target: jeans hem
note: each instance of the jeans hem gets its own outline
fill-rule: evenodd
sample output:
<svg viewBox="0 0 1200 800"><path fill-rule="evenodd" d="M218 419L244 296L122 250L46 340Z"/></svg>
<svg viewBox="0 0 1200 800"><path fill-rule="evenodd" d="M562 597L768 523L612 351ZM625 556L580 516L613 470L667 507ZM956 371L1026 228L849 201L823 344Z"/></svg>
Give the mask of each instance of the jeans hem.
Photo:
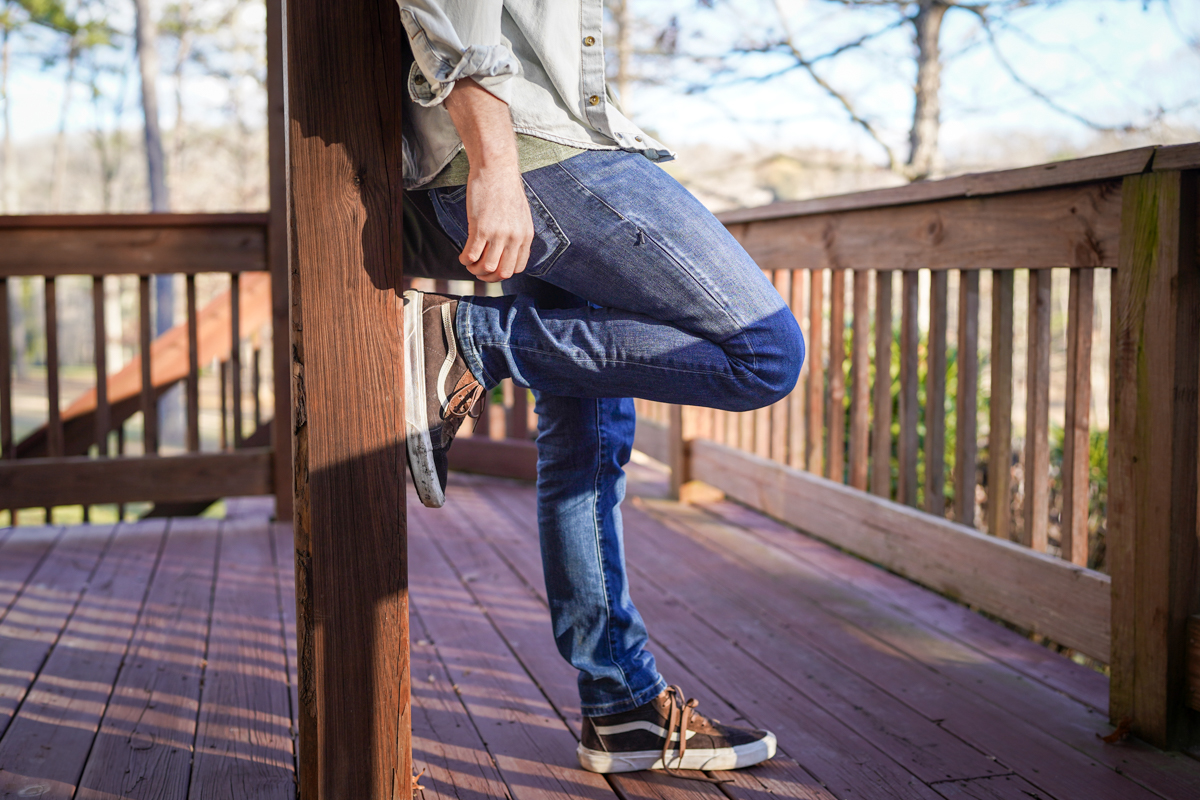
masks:
<svg viewBox="0 0 1200 800"><path fill-rule="evenodd" d="M468 297L461 297L459 302L456 314L456 322L458 341L462 356L472 374L486 390L490 390L500 383L499 379L494 379L486 368L479 354L479 349L475 341L474 330L471 318L471 309L475 306Z"/></svg>
<svg viewBox="0 0 1200 800"><path fill-rule="evenodd" d="M583 715L588 717L603 716L621 713L632 710L646 704L655 698L667 688L667 682L659 675L655 683L643 690L632 694L630 698L603 704L583 704L581 710Z"/></svg>

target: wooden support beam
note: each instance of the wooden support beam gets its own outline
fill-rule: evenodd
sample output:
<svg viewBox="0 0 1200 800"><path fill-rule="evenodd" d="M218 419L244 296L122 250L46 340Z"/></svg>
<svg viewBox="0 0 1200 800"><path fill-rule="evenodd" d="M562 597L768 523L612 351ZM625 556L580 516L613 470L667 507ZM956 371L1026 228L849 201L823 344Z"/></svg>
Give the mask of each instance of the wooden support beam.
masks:
<svg viewBox="0 0 1200 800"><path fill-rule="evenodd" d="M670 473L669 491L671 499L680 500L684 484L691 480L690 471L689 432L687 422L690 415L684 406L674 404L669 406L668 441L668 450Z"/></svg>
<svg viewBox="0 0 1200 800"><path fill-rule="evenodd" d="M845 282L847 271L842 269L831 270L829 358L829 395L827 412L828 442L828 456L826 476L839 483L844 482L845 462L845 376L844 372L845 354Z"/></svg>
<svg viewBox="0 0 1200 800"><path fill-rule="evenodd" d="M900 428L897 450L899 465L897 498L900 502L913 507L917 505L918 430L919 410L918 402L919 382L919 285L917 272L903 272L902 278L900 356L900 385L899 406Z"/></svg>
<svg viewBox="0 0 1200 800"><path fill-rule="evenodd" d="M407 93L401 59L405 36L395 6L355 0L335 4L294 0L286 4L292 374L299 674L299 795L307 800L409 798L412 788L406 537L406 491L401 324L402 310L402 185L401 104Z"/></svg>
<svg viewBox="0 0 1200 800"><path fill-rule="evenodd" d="M956 448L954 481L955 517L960 524L975 527L977 439L978 334L979 288L979 273L975 271L962 271L960 275L958 311L957 389L956 396Z"/></svg>
<svg viewBox="0 0 1200 800"><path fill-rule="evenodd" d="M1048 541L1049 513L1049 418L1051 311L1051 271L1047 269L1029 270L1029 290L1027 355L1025 455L1024 468L1024 523L1020 542L1040 552L1046 552Z"/></svg>
<svg viewBox="0 0 1200 800"><path fill-rule="evenodd" d="M807 469L815 474L822 474L824 461L824 442L823 429L825 374L823 359L824 281L824 270L810 270L810 295L808 343L807 420L806 445Z"/></svg>
<svg viewBox="0 0 1200 800"><path fill-rule="evenodd" d="M283 7L281 2L271 0L266 3L267 61L267 82L268 196L269 206L266 236L266 265L270 272L271 298L271 353L274 424L272 428L273 468L276 519L292 520L293 509L291 361L289 327L289 267L288 263L286 117L284 76Z"/></svg>
<svg viewBox="0 0 1200 800"><path fill-rule="evenodd" d="M853 318L852 322L851 395L849 457L849 485L866 492L868 479L870 379L869 375L870 329L869 303L870 271L861 270L855 272L853 278Z"/></svg>
<svg viewBox="0 0 1200 800"><path fill-rule="evenodd" d="M877 270L875 274L875 347L874 351L875 379L873 390L873 418L871 480L871 493L889 500L892 496L891 488L892 480L891 463L892 441L891 433L892 415L891 384L892 326L892 294L893 272Z"/></svg>
<svg viewBox="0 0 1200 800"><path fill-rule="evenodd" d="M788 464L793 467L802 468L806 465L806 425L805 406L807 386L812 379L812 356L810 351L806 357L799 381L787 399L789 423L788 440ZM804 270L795 270L792 277L791 296L788 304L798 322L804 320L805 292L806 283ZM723 433L720 440L729 443Z"/></svg>
<svg viewBox="0 0 1200 800"><path fill-rule="evenodd" d="M1110 444L1108 556L1113 581L1110 716L1115 721L1128 718L1136 735L1161 748L1195 745L1200 728L1200 717L1185 704L1188 617L1197 613L1200 594L1197 537L1198 385L1200 381L1200 265L1197 258L1197 174L1166 171L1126 178L1123 185L1120 263L1113 284L1112 397Z"/></svg>
<svg viewBox="0 0 1200 800"><path fill-rule="evenodd" d="M1091 395L1091 359L1094 269L1071 269L1069 290L1067 342L1067 363L1063 461L1061 469L1062 496L1061 543L1062 557L1082 566L1087 566L1089 553L1089 427Z"/></svg>
<svg viewBox="0 0 1200 800"><path fill-rule="evenodd" d="M987 521L987 533L1002 539L1012 539L1011 508L1013 369L1013 328L1014 274L1012 270L998 270L993 272L991 336L991 389L989 403L989 420L987 490L988 494Z"/></svg>
<svg viewBox="0 0 1200 800"><path fill-rule="evenodd" d="M948 273L943 271L931 273L931 284L927 356L925 425L925 509L932 514L942 517L945 507L945 402L947 373Z"/></svg>

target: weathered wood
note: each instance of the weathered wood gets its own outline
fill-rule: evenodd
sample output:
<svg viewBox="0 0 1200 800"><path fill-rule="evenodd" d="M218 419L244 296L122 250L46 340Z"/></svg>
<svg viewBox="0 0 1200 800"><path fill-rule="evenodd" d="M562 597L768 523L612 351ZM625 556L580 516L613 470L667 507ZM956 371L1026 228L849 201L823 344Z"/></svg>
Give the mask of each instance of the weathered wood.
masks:
<svg viewBox="0 0 1200 800"><path fill-rule="evenodd" d="M1102 182L1143 172L1152 160L1156 168L1161 164L1173 163L1172 169L1193 168L1199 165L1193 144L1171 147L1145 147L1105 155L1010 170L965 175L937 181L924 181L896 187L824 198L771 204L767 206L723 212L717 217L728 226L738 225L786 217L804 216L917 204L940 200L1022 192L1081 183Z"/></svg>
<svg viewBox="0 0 1200 800"><path fill-rule="evenodd" d="M823 343L824 297L824 270L814 269L810 271L810 303L807 359L809 363L809 370L807 386L807 416L806 453L807 469L815 474L822 474L824 461L824 405L825 375Z"/></svg>
<svg viewBox="0 0 1200 800"><path fill-rule="evenodd" d="M869 309L870 273L866 271L855 271L853 279L853 286L851 380L850 434L849 439L849 486L867 491L869 459L869 437L870 369L869 355L870 349L870 322Z"/></svg>
<svg viewBox="0 0 1200 800"><path fill-rule="evenodd" d="M64 437L60 395L56 285L55 277L47 277L44 284L44 306L47 396L48 400L47 445L48 453L51 457L62 456L64 452Z"/></svg>
<svg viewBox="0 0 1200 800"><path fill-rule="evenodd" d="M685 410L683 406L677 404L673 404L668 407L669 414L668 431L668 466L670 470L669 493L672 498L676 500L680 499L682 486L690 480L689 451L685 428Z"/></svg>
<svg viewBox="0 0 1200 800"><path fill-rule="evenodd" d="M1048 544L1049 510L1049 415L1051 311L1051 271L1047 269L1029 270L1029 289L1027 353L1025 456L1023 467L1024 483L1024 522L1020 542L1040 552L1045 552Z"/></svg>
<svg viewBox="0 0 1200 800"><path fill-rule="evenodd" d="M788 398L777 402L770 407L769 423L769 435L770 441L769 458L780 463L787 463L789 436L788 426L789 404ZM775 270L773 276L774 286L786 303L791 296L792 270ZM697 431L696 436L705 436L703 423ZM707 409L706 417L711 414L711 409ZM799 388L798 382L793 391ZM712 438L710 433L706 438Z"/></svg>
<svg viewBox="0 0 1200 800"><path fill-rule="evenodd" d="M151 364L152 319L151 310L151 289L149 275L139 276L139 355L141 410L143 414L143 453L148 454L158 453L158 418L156 398L153 386Z"/></svg>
<svg viewBox="0 0 1200 800"><path fill-rule="evenodd" d="M790 468L783 467L701 440L693 443L693 473L696 478L725 491L728 495L924 585L1076 649L1104 662L1109 656L1109 579L1105 575L981 534L976 531Z"/></svg>
<svg viewBox="0 0 1200 800"><path fill-rule="evenodd" d="M900 350L900 382L899 405L900 430L897 445L899 467L897 497L899 502L915 507L917 503L918 484L917 479L919 406L918 402L919 380L919 293L918 272L903 272L902 279Z"/></svg>
<svg viewBox="0 0 1200 800"><path fill-rule="evenodd" d="M219 439L219 448L223 451L230 448L228 418L228 388L229 362L221 359L217 364L219 379L218 391L219 395L219 418L220 422Z"/></svg>
<svg viewBox="0 0 1200 800"><path fill-rule="evenodd" d="M221 272L265 270L265 214L205 215L147 215L71 215L55 217L0 217L0 276L35 275L51 276L80 275L137 274L141 275L208 272L217 267Z"/></svg>
<svg viewBox="0 0 1200 800"><path fill-rule="evenodd" d="M807 464L805 403L808 382L812 380L813 369L811 352L806 352L806 357L798 383L787 399L789 424L788 435L788 464L793 467L802 468ZM791 295L788 304L799 323L804 319L806 276L805 270L796 270L792 278ZM806 345L811 346L811 341L807 341Z"/></svg>
<svg viewBox="0 0 1200 800"><path fill-rule="evenodd" d="M975 504L977 445L977 396L979 361L978 350L979 272L962 271L960 277L957 332L958 336L957 365L955 473L954 477L955 519L963 525L975 527Z"/></svg>
<svg viewBox="0 0 1200 800"><path fill-rule="evenodd" d="M283 15L283 4L272 2L266 6L266 95L268 182L269 207L266 234L266 265L270 272L271 298L271 350L273 405L272 447L274 456L274 489L277 519L290 521L293 516L291 357L290 351L288 238L286 113ZM257 329L252 324L246 329Z"/></svg>
<svg viewBox="0 0 1200 800"><path fill-rule="evenodd" d="M186 380L186 416L187 422L186 445L188 452L198 452L200 448L199 423L199 351L195 280L194 275L186 275L187 332L188 344L188 376Z"/></svg>
<svg viewBox="0 0 1200 800"><path fill-rule="evenodd" d="M297 796L291 737L288 732L289 702L285 659L267 520L229 520L223 526L218 568L212 604L212 619L196 727L195 752L188 797L203 800L251 795L255 798L289 800Z"/></svg>
<svg viewBox="0 0 1200 800"><path fill-rule="evenodd" d="M535 481L537 477L537 444L531 440L511 439L501 439L495 440L479 436L455 438L455 443L449 454L450 470ZM639 429L646 423L639 422Z"/></svg>
<svg viewBox="0 0 1200 800"><path fill-rule="evenodd" d="M875 381L873 389L873 417L871 493L889 500L892 495L892 479L891 464L892 442L891 428L892 420L891 372L892 336L892 292L893 272L878 270L875 274L875 339L874 346Z"/></svg>
<svg viewBox="0 0 1200 800"><path fill-rule="evenodd" d="M195 738L195 709L198 705L210 627L209 608L213 590L219 523L207 520L174 519L170 522L166 542L144 605L150 611L140 616L125 660L112 688L117 701L108 705L79 783L79 800L97 800L134 794L140 797L186 798ZM121 536L139 535L144 547L151 544L142 533L122 531Z"/></svg>
<svg viewBox="0 0 1200 800"><path fill-rule="evenodd" d="M845 270L836 269L831 271L830 327L828 370L829 374L828 437L828 454L827 477L838 482L844 482L845 462L845 376L844 372L845 356Z"/></svg>
<svg viewBox="0 0 1200 800"><path fill-rule="evenodd" d="M1060 529L1061 554L1063 558L1082 566L1088 566L1089 546L1089 429L1091 394L1091 355L1093 306L1094 269L1073 269L1070 275L1067 330L1067 363L1063 461L1060 473L1062 482L1062 515Z"/></svg>
<svg viewBox="0 0 1200 800"><path fill-rule="evenodd" d="M0 278L0 458L10 459L15 457L13 442L12 396L11 331L9 317L9 295L7 278Z"/></svg>
<svg viewBox="0 0 1200 800"><path fill-rule="evenodd" d="M94 437L98 455L105 457L108 453L108 435L112 426L108 396L107 333L105 318L105 300L104 277L94 276L92 282L93 309L93 352L96 380L96 410L94 416Z"/></svg>
<svg viewBox="0 0 1200 800"><path fill-rule="evenodd" d="M927 355L925 427L925 508L929 513L941 516L945 513L945 404L947 369L948 287L949 273L943 271L931 273L931 284Z"/></svg>
<svg viewBox="0 0 1200 800"><path fill-rule="evenodd" d="M285 11L289 168L292 381L300 705L299 794L307 800L408 797L411 763L409 694L405 475L404 415L400 293L402 289L402 186L401 99L407 92L401 62L404 34L398 14L377 4L354 0L336 5L288 3Z"/></svg>
<svg viewBox="0 0 1200 800"><path fill-rule="evenodd" d="M115 503L146 501L174 502L270 493L271 463L269 448L255 448L226 453L202 453L163 457L115 457L94 460L86 456L28 459L0 463L0 508Z"/></svg>
<svg viewBox="0 0 1200 800"><path fill-rule="evenodd" d="M1187 619L1194 612L1198 586L1197 549L1197 397L1200 378L1200 277L1196 259L1196 175L1167 171L1126 178L1123 193L1121 266L1115 274L1111 386L1113 391L1110 430L1108 561L1113 579L1112 627L1113 645L1110 714L1113 720L1131 718L1133 732L1158 747L1193 743L1197 717L1185 707Z"/></svg>
<svg viewBox="0 0 1200 800"><path fill-rule="evenodd" d="M1011 499L1013 375L1013 332L1014 274L1012 270L997 270L992 273L991 354L987 483L987 533L1002 539L1013 539Z"/></svg>
<svg viewBox="0 0 1200 800"><path fill-rule="evenodd" d="M1194 615L1188 618L1187 627L1187 653L1186 657L1187 677L1186 702L1189 708L1195 711L1200 711L1200 615Z"/></svg>
<svg viewBox="0 0 1200 800"><path fill-rule="evenodd" d="M507 410L505 437L511 439L529 439L528 414L528 398L529 390L509 382L511 390L511 404Z"/></svg>
<svg viewBox="0 0 1200 800"><path fill-rule="evenodd" d="M243 414L242 367L241 351L242 347L240 321L240 277L236 273L230 275L231 331L231 345L229 366L231 377L232 444L235 448L241 445L244 433Z"/></svg>
<svg viewBox="0 0 1200 800"><path fill-rule="evenodd" d="M640 416L636 422L634 447L648 456L664 464L669 462L668 427L646 416ZM453 455L454 448L450 451Z"/></svg>
<svg viewBox="0 0 1200 800"><path fill-rule="evenodd" d="M785 217L750 224L741 243L762 269L788 268L800 263L817 270L834 268L903 270L998 269L1019 265L1037 268L1098 266L1115 267L1119 233L1120 194L1117 180L1085 185L975 198L952 199L902 206Z"/></svg>
<svg viewBox="0 0 1200 800"><path fill-rule="evenodd" d="M252 410L252 426L255 431L262 423L261 380L261 362L262 350L257 346L253 346L251 353L251 388Z"/></svg>
<svg viewBox="0 0 1200 800"><path fill-rule="evenodd" d="M1155 152L1153 162L1154 171L1200 169L1200 143L1192 143L1158 147Z"/></svg>

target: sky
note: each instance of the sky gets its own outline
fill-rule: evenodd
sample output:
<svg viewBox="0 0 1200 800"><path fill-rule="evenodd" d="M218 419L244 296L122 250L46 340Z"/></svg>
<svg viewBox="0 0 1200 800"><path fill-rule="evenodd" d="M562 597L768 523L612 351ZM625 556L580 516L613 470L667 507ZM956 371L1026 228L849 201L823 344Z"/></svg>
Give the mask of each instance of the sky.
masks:
<svg viewBox="0 0 1200 800"><path fill-rule="evenodd" d="M638 85L629 104L633 119L671 145L814 147L857 152L882 161L882 149L848 120L845 112L799 69L762 84L744 79L782 69L795 61L783 54L757 54L726 61L733 71L715 78L730 85L691 95L684 87L712 79L711 61L733 47L765 40L780 30L775 5L767 0L630 0L641 29L636 41L645 46L674 16L679 26L680 50L696 58L647 59L637 69L663 85ZM1069 0L1015 12L1009 28L998 31L999 48L1018 73L1060 104L1105 125L1146 124L1160 107L1169 110L1164 118L1176 137L1200 130L1200 47L1189 47L1187 38L1200 39L1200 0L1099 0ZM970 153L1018 135L1081 146L1095 136L1093 129L1037 100L1000 68L972 14L952 10L946 17L942 39L945 54L942 144L947 153ZM912 108L913 48L910 29L900 28L873 41L870 47L818 65L821 76L853 98L860 111L878 125L886 140L903 155ZM47 65L42 56L53 47L47 36L17 39L11 84L14 138L25 143L53 135L59 125L66 68L62 61ZM810 55L884 26L894 16L869 10L846 11L821 0L779 0L799 45ZM229 83L203 76L199 65L190 65L185 87L188 118L220 124L230 113ZM105 53L105 62L115 70L99 83L109 95L125 94L121 124L132 129L139 124L132 50L128 46ZM236 40L253 42L262 30L261 6L250 6L240 18L240 35L218 31L212 35L212 53ZM76 87L67 129L88 131L95 124L94 109L82 87ZM261 114L261 98L254 79L240 78L241 111L253 123ZM164 126L172 127L174 82L165 75L160 82ZM132 3L109 2L117 28L132 29ZM217 13L229 0L196 0L194 6ZM162 45L164 70L173 62L173 42Z"/></svg>

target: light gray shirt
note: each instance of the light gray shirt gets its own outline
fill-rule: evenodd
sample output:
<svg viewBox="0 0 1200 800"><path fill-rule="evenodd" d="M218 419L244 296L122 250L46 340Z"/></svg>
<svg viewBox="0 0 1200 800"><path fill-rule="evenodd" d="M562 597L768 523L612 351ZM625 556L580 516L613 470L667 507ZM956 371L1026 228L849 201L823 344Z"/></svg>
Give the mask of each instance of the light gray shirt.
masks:
<svg viewBox="0 0 1200 800"><path fill-rule="evenodd" d="M641 153L651 160L669 160L675 155L628 120L612 101L606 88L603 38L603 0L397 0L415 60L407 79L409 99L404 112L404 187L416 189L431 181L463 147L443 103L458 79L471 78L509 105L515 132L582 149L622 150Z"/></svg>

